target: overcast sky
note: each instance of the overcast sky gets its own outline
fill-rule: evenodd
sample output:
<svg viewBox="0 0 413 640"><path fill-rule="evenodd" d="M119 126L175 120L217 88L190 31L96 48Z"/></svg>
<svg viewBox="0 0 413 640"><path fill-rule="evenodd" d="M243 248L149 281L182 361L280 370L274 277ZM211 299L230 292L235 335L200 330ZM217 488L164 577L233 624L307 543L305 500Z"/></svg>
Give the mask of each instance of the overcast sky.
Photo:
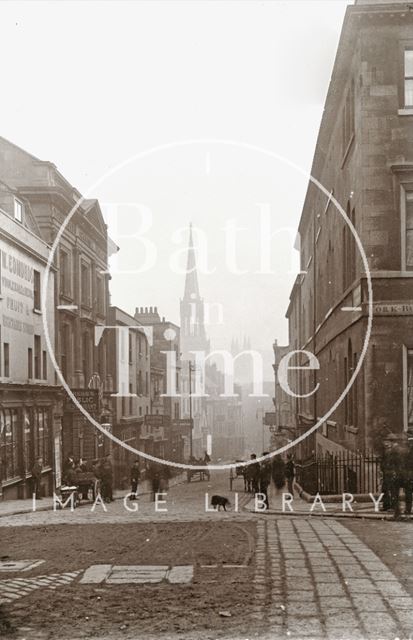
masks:
<svg viewBox="0 0 413 640"><path fill-rule="evenodd" d="M267 352L266 378L270 378L271 346L274 338L287 342L285 312L294 275L290 258L292 246L288 231L273 238L272 274L257 273L262 252L259 224L264 202L271 212L273 228L296 228L308 180L282 161L241 146L210 143L175 146L141 158L137 154L159 145L196 139L222 139L262 147L309 171L328 85L347 2L342 0L253 2L168 2L118 2L0 3L0 51L2 63L1 134L42 159L53 161L64 176L81 191L106 203L121 202L140 203L144 207L118 209L119 225L110 220L111 233L138 231L144 209L151 217L151 227L145 236L156 246L157 260L147 271L132 275L115 273L112 282L112 302L132 313L136 306L158 305L160 313L179 323L179 298L183 292L183 276L172 269L173 254L185 245L187 234L176 232L191 220L204 233L208 246L208 269L214 273L200 273L201 292L207 302L223 305L224 325L211 325L208 330L217 349L228 346L233 336L250 335L253 347ZM141 269L145 255L140 241L115 238L121 249L116 269ZM242 275L230 273L225 257L225 226L230 219L247 231L238 232L237 262ZM112 169L113 173L94 188L94 183Z"/></svg>

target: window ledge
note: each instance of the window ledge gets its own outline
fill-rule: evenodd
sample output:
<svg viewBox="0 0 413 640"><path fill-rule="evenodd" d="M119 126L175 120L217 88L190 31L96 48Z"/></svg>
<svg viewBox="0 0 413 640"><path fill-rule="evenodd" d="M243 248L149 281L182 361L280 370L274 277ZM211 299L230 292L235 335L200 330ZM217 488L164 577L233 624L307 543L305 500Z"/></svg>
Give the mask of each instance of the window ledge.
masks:
<svg viewBox="0 0 413 640"><path fill-rule="evenodd" d="M398 110L398 115L401 116L412 116L413 114L413 107L405 107L407 108L402 108Z"/></svg>
<svg viewBox="0 0 413 640"><path fill-rule="evenodd" d="M33 310L33 314L34 313L38 315L42 315L42 311L40 309L34 308Z"/></svg>
<svg viewBox="0 0 413 640"><path fill-rule="evenodd" d="M352 425L345 425L345 431L349 432L350 433L357 434L359 430L358 427L350 426Z"/></svg>

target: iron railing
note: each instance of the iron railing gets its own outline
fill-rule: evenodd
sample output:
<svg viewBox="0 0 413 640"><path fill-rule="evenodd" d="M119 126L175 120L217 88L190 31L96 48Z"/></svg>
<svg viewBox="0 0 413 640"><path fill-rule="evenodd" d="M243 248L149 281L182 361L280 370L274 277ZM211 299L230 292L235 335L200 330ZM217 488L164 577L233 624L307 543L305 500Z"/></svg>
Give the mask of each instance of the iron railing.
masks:
<svg viewBox="0 0 413 640"><path fill-rule="evenodd" d="M296 465L296 480L306 492L314 495L318 492L322 495L334 495L346 492L354 494L362 494L371 492L375 494L379 492L380 484L380 465L378 457L370 452L364 454L348 451L344 451L334 454L326 453L318 454L305 462Z"/></svg>

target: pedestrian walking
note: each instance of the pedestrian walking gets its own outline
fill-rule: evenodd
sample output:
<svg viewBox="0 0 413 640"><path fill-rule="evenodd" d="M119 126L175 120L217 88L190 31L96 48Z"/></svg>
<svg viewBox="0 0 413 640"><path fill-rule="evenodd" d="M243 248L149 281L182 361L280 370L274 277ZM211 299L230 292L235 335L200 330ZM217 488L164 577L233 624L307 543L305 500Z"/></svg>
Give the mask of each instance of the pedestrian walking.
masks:
<svg viewBox="0 0 413 640"><path fill-rule="evenodd" d="M284 487L286 479L285 472L285 463L280 454L274 457L272 465L272 477L277 493Z"/></svg>
<svg viewBox="0 0 413 640"><path fill-rule="evenodd" d="M295 469L295 465L292 454L287 454L287 462L285 466L285 477L287 481L288 492L292 495L294 495L294 491Z"/></svg>
<svg viewBox="0 0 413 640"><path fill-rule="evenodd" d="M395 487L398 470L398 468L401 462L400 457L396 449L397 435L390 433L385 436L383 443L383 451L380 464L382 475L382 485L381 490L384 495L383 498L383 511L387 511L394 508Z"/></svg>
<svg viewBox="0 0 413 640"><path fill-rule="evenodd" d="M131 487L131 491L130 500L134 500L137 499L138 490L138 486L140 478L140 467L139 460L135 460L131 468L130 475Z"/></svg>
<svg viewBox="0 0 413 640"><path fill-rule="evenodd" d="M41 490L42 471L43 467L43 462L41 457L38 457L32 468L32 470L33 494L35 494L36 499L42 499Z"/></svg>
<svg viewBox="0 0 413 640"><path fill-rule="evenodd" d="M103 462L101 466L100 472L101 480L101 487L102 497L105 502L109 502L113 501L113 470L110 453L108 454Z"/></svg>
<svg viewBox="0 0 413 640"><path fill-rule="evenodd" d="M264 502L267 511L269 509L268 488L271 482L271 461L265 460L261 463L260 468L259 485L260 493L264 495ZM265 452L261 455L268 456L269 452Z"/></svg>
<svg viewBox="0 0 413 640"><path fill-rule="evenodd" d="M255 462L249 465L249 475L252 487L252 491L254 494L259 493L260 473L260 466L258 462ZM256 454L252 453L250 457L251 460L256 460Z"/></svg>
<svg viewBox="0 0 413 640"><path fill-rule="evenodd" d="M156 494L159 493L161 485L161 465L155 462L151 462L148 471L148 475L151 485L152 501L155 501Z"/></svg>

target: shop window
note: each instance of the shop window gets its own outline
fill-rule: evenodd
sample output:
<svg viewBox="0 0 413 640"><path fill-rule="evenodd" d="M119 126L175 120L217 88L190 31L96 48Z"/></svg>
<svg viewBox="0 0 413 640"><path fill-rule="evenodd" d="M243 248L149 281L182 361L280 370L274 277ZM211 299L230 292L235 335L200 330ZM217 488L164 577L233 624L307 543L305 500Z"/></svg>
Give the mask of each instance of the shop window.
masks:
<svg viewBox="0 0 413 640"><path fill-rule="evenodd" d="M41 285L40 272L36 270L33 271L34 277L34 308L36 311L40 311L41 307Z"/></svg>
<svg viewBox="0 0 413 640"><path fill-rule="evenodd" d="M3 480L9 480L19 477L20 474L18 462L18 438L19 428L18 413L17 409L6 409L0 412L0 425L1 473Z"/></svg>
<svg viewBox="0 0 413 640"><path fill-rule="evenodd" d="M35 409L35 446L36 458L41 457L43 461L43 466L46 467L51 466L51 433L49 409L45 407Z"/></svg>
<svg viewBox="0 0 413 640"><path fill-rule="evenodd" d="M24 410L23 414L24 438L24 454L25 472L30 473L34 463L33 436L33 429L30 414L28 410Z"/></svg>

